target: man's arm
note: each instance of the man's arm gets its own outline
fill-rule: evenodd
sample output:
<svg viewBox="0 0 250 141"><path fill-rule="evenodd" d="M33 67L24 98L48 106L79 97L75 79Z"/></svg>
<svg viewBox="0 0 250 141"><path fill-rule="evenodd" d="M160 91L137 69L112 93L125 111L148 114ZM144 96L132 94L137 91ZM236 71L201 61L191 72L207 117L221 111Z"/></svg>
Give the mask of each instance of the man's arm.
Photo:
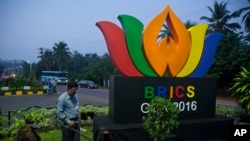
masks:
<svg viewBox="0 0 250 141"><path fill-rule="evenodd" d="M81 119L81 115L79 111L79 100L77 94L75 95L77 102L76 106L77 105L76 109L77 107L78 112L79 122Z"/></svg>
<svg viewBox="0 0 250 141"><path fill-rule="evenodd" d="M64 103L62 99L58 99L57 102L57 115L59 119L67 123L68 125L70 123L70 119L68 119L64 113L64 108L63 110L64 104Z"/></svg>

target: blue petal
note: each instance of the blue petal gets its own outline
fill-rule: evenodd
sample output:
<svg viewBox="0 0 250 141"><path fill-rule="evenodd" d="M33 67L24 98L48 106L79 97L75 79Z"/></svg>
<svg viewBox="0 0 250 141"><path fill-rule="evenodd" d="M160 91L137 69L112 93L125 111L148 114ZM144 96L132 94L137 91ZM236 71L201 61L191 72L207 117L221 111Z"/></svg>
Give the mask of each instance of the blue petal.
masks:
<svg viewBox="0 0 250 141"><path fill-rule="evenodd" d="M202 77L207 73L213 62L213 60L215 56L217 47L218 47L219 42L223 35L224 34L217 32L219 33L216 33L208 34L205 39L205 43L201 59L197 67L194 71L190 76L191 77Z"/></svg>

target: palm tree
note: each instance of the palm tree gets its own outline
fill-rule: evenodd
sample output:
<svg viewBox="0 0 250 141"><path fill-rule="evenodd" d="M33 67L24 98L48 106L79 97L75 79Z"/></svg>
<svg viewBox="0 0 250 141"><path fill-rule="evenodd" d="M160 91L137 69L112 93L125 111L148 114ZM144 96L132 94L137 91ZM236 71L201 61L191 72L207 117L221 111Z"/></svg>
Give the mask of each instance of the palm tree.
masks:
<svg viewBox="0 0 250 141"><path fill-rule="evenodd" d="M161 28L160 32L158 36L158 39L161 39L167 36L172 36L168 28L168 27L167 23L164 23L162 29ZM196 25L196 23L189 20L185 22L185 26L187 29L195 25Z"/></svg>
<svg viewBox="0 0 250 141"><path fill-rule="evenodd" d="M69 78L79 78L77 79L81 78L80 75L80 74L82 70L85 66L84 61L84 56L80 53L78 51L74 51L71 58L68 63L67 68L67 69L69 73Z"/></svg>
<svg viewBox="0 0 250 141"><path fill-rule="evenodd" d="M164 23L162 29L161 28L160 32L158 36L158 39L161 39L167 36L171 36L171 34L168 28L168 27L167 23Z"/></svg>
<svg viewBox="0 0 250 141"><path fill-rule="evenodd" d="M250 41L250 6L242 8L235 12L237 12L240 16L243 12L247 12L243 15L242 19L242 23L244 23L244 27L245 31L249 34L245 37L244 36L244 40L249 41ZM250 0L248 0L249 2L250 4Z"/></svg>
<svg viewBox="0 0 250 141"><path fill-rule="evenodd" d="M246 14L243 16L242 21L243 23L244 21L245 26L245 30L246 32L250 32L250 7L244 7L246 8L241 9L245 11L248 10Z"/></svg>
<svg viewBox="0 0 250 141"><path fill-rule="evenodd" d="M188 30L191 26L192 27L198 23L193 22L190 20L189 20L185 22L185 26Z"/></svg>
<svg viewBox="0 0 250 141"><path fill-rule="evenodd" d="M232 18L236 18L239 17L239 14L235 13L230 14L230 11L227 10L227 3L223 2L219 3L216 1L214 3L214 7L212 8L208 6L209 7L207 7L212 14L211 17L203 16L199 19L204 20L205 20L209 22L209 29L212 31L228 31L233 32L231 31L236 31L241 28L239 24L237 23L228 23Z"/></svg>
<svg viewBox="0 0 250 141"><path fill-rule="evenodd" d="M39 50L39 55L40 56L36 57L41 59L41 69L43 70L44 63L43 65L44 50L43 47L41 47L37 50Z"/></svg>
<svg viewBox="0 0 250 141"><path fill-rule="evenodd" d="M67 44L63 42L58 42L60 43L55 43L53 49L54 63L58 65L58 69L60 70L64 69L63 68L67 63L70 59L71 57L71 53L68 47L67 48Z"/></svg>
<svg viewBox="0 0 250 141"><path fill-rule="evenodd" d="M44 50L43 51L43 61L42 59L44 69L47 70L52 70L53 64L53 60L52 62L53 58L53 53L50 49L46 49Z"/></svg>
<svg viewBox="0 0 250 141"><path fill-rule="evenodd" d="M245 25L245 31L249 33L250 33L250 6L246 7L245 7L238 10L239 13L241 14L241 13L246 11L246 12L243 16L242 21ZM250 4L250 0L248 0L249 2Z"/></svg>

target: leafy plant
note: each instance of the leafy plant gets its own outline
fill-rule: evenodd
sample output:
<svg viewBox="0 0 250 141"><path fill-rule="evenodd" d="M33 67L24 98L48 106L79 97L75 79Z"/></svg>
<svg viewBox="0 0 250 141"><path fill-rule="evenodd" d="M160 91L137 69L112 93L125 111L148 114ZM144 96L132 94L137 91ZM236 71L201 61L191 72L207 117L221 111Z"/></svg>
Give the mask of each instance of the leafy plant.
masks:
<svg viewBox="0 0 250 141"><path fill-rule="evenodd" d="M150 136L154 138L154 141L163 140L165 140L174 137L173 129L178 127L179 125L178 118L178 114L181 112L175 107L177 106L173 103L172 103L170 99L166 99L161 97L156 97L152 99L149 106L148 107L148 114L142 118L142 125L146 132L147 131L148 132Z"/></svg>
<svg viewBox="0 0 250 141"><path fill-rule="evenodd" d="M24 112L24 118L26 123L29 124L34 124L38 127L40 131L42 130L46 130L54 128L53 127L56 123L56 109L49 109L41 108L37 109L33 107L32 108Z"/></svg>
<svg viewBox="0 0 250 141"><path fill-rule="evenodd" d="M7 128L8 131L10 136L15 136L17 132L20 128L24 126L25 122L23 118L20 118L20 117L22 110L20 109L15 111L14 110L13 116L12 120L11 118L12 123L9 128Z"/></svg>
<svg viewBox="0 0 250 141"><path fill-rule="evenodd" d="M49 131L47 130L55 128L56 123L57 125L56 118L56 110L55 108L49 109L42 108L41 110L40 108L38 112L42 112L44 113L44 117L42 121L38 122L39 131Z"/></svg>
<svg viewBox="0 0 250 141"><path fill-rule="evenodd" d="M43 121L45 116L45 113L43 109L35 109L34 107L24 112L24 118L27 124L28 122L28 124L35 123L39 123Z"/></svg>
<svg viewBox="0 0 250 141"><path fill-rule="evenodd" d="M81 119L85 121L86 122L90 121L91 123L92 121L94 116L99 115L108 115L108 113L109 107L107 106L101 106L101 107L93 105L87 104L89 105L79 106L79 110L81 114Z"/></svg>
<svg viewBox="0 0 250 141"><path fill-rule="evenodd" d="M57 141L61 139L62 137L61 130L59 129L54 129L44 132L40 132L39 135L40 136L42 141ZM92 135L93 127L92 125L85 125L81 127L83 128L87 131L81 134L83 134L88 137L91 138L93 138L93 133ZM1 139L1 141L14 141L17 139L14 137L11 137L7 138ZM81 136L80 140L83 141L89 141L89 140Z"/></svg>
<svg viewBox="0 0 250 141"><path fill-rule="evenodd" d="M5 116L0 115L0 139L5 136L8 135L8 129L3 127L2 125L3 123L7 123L8 122L8 118Z"/></svg>
<svg viewBox="0 0 250 141"><path fill-rule="evenodd" d="M19 109L13 112L13 115L10 120L11 124L10 126L0 126L0 138L13 137L14 137L19 129L25 125L23 124L27 124L27 121L35 126L36 126L38 132L40 133L49 132L52 130L57 129L56 112L56 108L49 109L34 107L26 109ZM105 116L108 112L108 106L100 106L102 107L90 105L86 105L84 106L80 106L79 109L81 112L85 112L85 113L90 112L94 112L95 116L97 112L105 113L104 114ZM6 125L8 124L8 120L6 116L0 116L0 123ZM92 129L92 121L90 125L89 122L84 122L86 123L82 126L91 126ZM87 120L91 120L89 116ZM90 131L86 131L91 133L93 133ZM52 136L48 136L49 139ZM47 140L47 139L48 138L44 139ZM52 137L51 140L53 140Z"/></svg>
<svg viewBox="0 0 250 141"><path fill-rule="evenodd" d="M103 106L101 107L97 107L95 114L98 115L108 115L109 109L109 107L107 106Z"/></svg>
<svg viewBox="0 0 250 141"><path fill-rule="evenodd" d="M218 105L216 105L216 113L217 115L221 115L227 117L234 118L236 115L235 111L238 109L226 107Z"/></svg>
<svg viewBox="0 0 250 141"><path fill-rule="evenodd" d="M232 87L229 88L229 92L231 92L231 95L236 97L238 100L239 105L244 109L249 112L250 110L250 72L246 69L243 66L242 69L238 74L236 74L233 80Z"/></svg>

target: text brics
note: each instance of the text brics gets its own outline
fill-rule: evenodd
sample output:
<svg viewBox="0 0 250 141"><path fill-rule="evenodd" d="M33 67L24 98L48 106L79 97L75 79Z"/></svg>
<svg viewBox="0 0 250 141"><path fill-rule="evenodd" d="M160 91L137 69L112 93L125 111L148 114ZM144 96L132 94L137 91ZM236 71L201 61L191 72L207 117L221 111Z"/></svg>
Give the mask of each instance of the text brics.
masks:
<svg viewBox="0 0 250 141"><path fill-rule="evenodd" d="M177 86L168 86L170 87L164 86L155 86L157 87L151 86L145 86L144 93L144 98L147 99L152 99L156 96L166 98L171 98L169 99L175 98L179 99L186 98L194 98L195 96L195 86L185 86L179 85Z"/></svg>

